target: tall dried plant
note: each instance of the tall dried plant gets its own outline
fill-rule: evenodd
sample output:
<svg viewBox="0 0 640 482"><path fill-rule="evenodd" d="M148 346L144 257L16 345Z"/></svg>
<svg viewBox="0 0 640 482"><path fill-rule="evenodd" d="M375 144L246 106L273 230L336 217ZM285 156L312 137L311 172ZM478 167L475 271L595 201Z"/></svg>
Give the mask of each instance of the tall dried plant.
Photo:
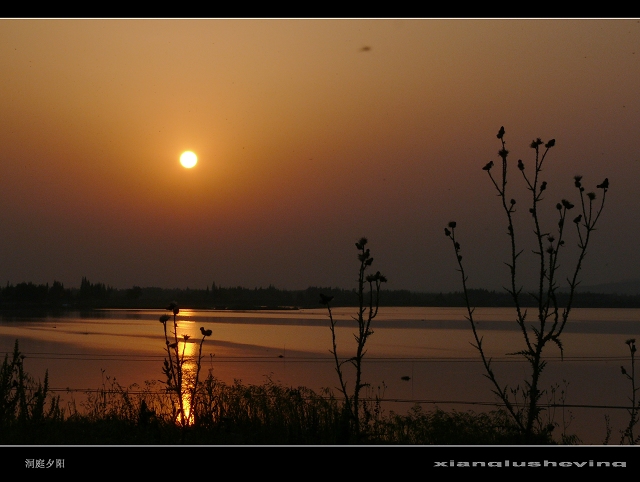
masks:
<svg viewBox="0 0 640 482"><path fill-rule="evenodd" d="M159 321L163 324L167 357L164 361L163 372L166 377L166 389L173 397L173 417L176 422L183 427L193 423L193 415L196 411L198 400L198 385L202 359L202 348L205 338L212 335L212 330L206 330L202 326L200 330L202 335L199 345L199 351L195 362L196 370L195 374L189 375L185 366L190 358L185 356L186 348L190 335L184 334L178 337L178 325L177 316L180 311L176 302L172 302L166 309L173 313L173 331L169 332L167 328L167 323L172 318L166 314L160 316ZM187 405L189 410L184 410ZM182 350L179 349L182 342Z"/></svg>
<svg viewBox="0 0 640 482"><path fill-rule="evenodd" d="M540 216L540 205L548 183L541 179L542 168L549 152L555 145L555 138L545 143L538 137L530 145L536 154L532 172L528 175L523 160L517 160L517 167L530 194L529 213L532 219L536 248L532 251L539 261L535 276L537 288L532 294L536 301L535 322L527 318L529 311L523 307L521 297L522 288L518 280L518 260L523 251L517 248L514 218L516 211L516 200L507 194L507 178L513 167L508 161L509 152L506 148L504 126L496 134L500 142L498 174L494 176L494 162L490 161L482 168L488 175L496 190L508 222L507 231L510 242L509 268L510 282L506 290L511 296L515 309L515 320L523 337L525 348L515 353L524 357L529 366L529 375L522 388L511 388L507 385L500 384L482 344L483 339L478 332L469 298L467 280L462 261L461 246L456 237L456 222L450 222L444 230L446 235L452 242L462 280L463 292L467 309L467 318L470 322L475 342L474 347L478 350L487 376L493 385L492 391L497 395L523 434L525 441L531 441L539 437L549 437L553 426L541 423L540 414L542 410L540 401L544 391L540 389L540 376L547 363L543 356L544 348L550 343L555 344L563 355L563 346L561 338L571 311L580 273L590 240L603 209L609 185L608 178L596 187L601 190L600 202L594 192L585 193L581 175L574 176L574 184L579 194L579 214L571 220L577 232L578 258L568 279L568 299L562 307L557 297L559 262L561 251L565 246L565 232L567 215L576 206L564 198L556 205L557 217L556 227L547 231Z"/></svg>
<svg viewBox="0 0 640 482"><path fill-rule="evenodd" d="M365 275L372 264L373 259L370 254L370 250L366 247L368 240L364 237L355 243L359 252L358 259L360 263L358 281L358 313L352 318L357 322L358 330L354 335L356 343L356 354L352 357L345 359L340 359L338 355L336 336L336 321L333 317L331 306L332 296L320 294L320 303L327 307L332 337L332 347L330 351L334 357L335 367L340 384L339 389L344 398L344 407L353 429L356 438L360 438L362 426L362 407L361 390L369 385L362 380L362 365L366 350L365 346L369 336L373 334L371 327L371 322L378 314L381 284L387 281L386 277L378 271L374 274ZM345 364L351 364L355 369L355 382L352 393L348 389L344 370ZM369 292L367 298L365 285L368 284Z"/></svg>
<svg viewBox="0 0 640 482"><path fill-rule="evenodd" d="M635 378L635 354L637 350L635 342L635 339L629 339L624 342L628 345L630 353L631 363L631 369L630 373L626 370L624 366L621 366L622 375L628 379L631 385L631 396L629 399L631 403L631 407L628 411L629 415L629 423L624 431L623 430L620 443L623 444L626 442L631 445L637 445L640 441L640 435L636 436L634 433L634 429L638 422L638 417L640 410L640 402L637 398L637 393L640 387L636 387Z"/></svg>

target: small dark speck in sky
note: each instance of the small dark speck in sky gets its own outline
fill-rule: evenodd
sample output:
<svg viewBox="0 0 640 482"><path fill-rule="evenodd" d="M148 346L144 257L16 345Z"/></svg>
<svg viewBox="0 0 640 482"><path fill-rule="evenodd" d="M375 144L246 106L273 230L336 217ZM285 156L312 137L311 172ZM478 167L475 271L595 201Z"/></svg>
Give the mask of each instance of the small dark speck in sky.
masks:
<svg viewBox="0 0 640 482"><path fill-rule="evenodd" d="M371 47L369 46L363 46L360 50L360 52L367 52L371 50Z"/></svg>

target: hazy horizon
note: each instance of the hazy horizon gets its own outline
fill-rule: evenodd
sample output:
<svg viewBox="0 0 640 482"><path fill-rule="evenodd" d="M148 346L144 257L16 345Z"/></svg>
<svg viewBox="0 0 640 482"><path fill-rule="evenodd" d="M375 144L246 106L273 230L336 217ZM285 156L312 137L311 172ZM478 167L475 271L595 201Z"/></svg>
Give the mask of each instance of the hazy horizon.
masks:
<svg viewBox="0 0 640 482"><path fill-rule="evenodd" d="M375 268L388 276L387 289L451 292L461 288L453 250L442 229L455 219L471 287L499 290L508 282L506 221L493 186L481 168L488 160L498 161L498 129L503 125L512 165L509 196L518 199L518 240L529 257L531 236L524 184L514 164L520 158L532 168L531 139L557 139L542 173L548 185L543 214L550 230L557 223L554 205L562 198L577 200L572 176L582 174L587 192L608 177L607 203L581 272L583 286L637 280L640 264L636 241L640 235L639 197L640 151L637 140L640 123L640 19L526 20L352 19L336 20L34 20L0 19L0 55L4 70L0 92L0 161L2 165L0 264L0 283L64 283L65 287L78 287L82 277L122 289L134 286L203 289L214 281L221 286L274 287L290 290L318 286L355 287L357 275L356 240L368 237ZM197 153L198 163L192 170L181 167L177 159L186 149ZM576 235L571 231L562 266L567 269L575 258ZM524 270L519 282L528 284Z"/></svg>

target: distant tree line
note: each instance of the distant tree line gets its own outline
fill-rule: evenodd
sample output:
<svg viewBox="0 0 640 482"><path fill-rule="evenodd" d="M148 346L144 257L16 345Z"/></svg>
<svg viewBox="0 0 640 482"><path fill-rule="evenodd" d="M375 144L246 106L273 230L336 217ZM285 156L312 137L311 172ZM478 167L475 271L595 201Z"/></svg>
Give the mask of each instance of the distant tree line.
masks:
<svg viewBox="0 0 640 482"><path fill-rule="evenodd" d="M183 308L214 309L279 309L320 308L320 293L333 297L332 306L358 306L358 297L356 291L333 287L311 287L301 290L282 290L271 285L265 288L225 287L218 286L215 282L203 289L172 289L134 286L128 289L117 289L102 283L92 283L84 276L79 288L65 288L61 282L54 281L52 285L26 282L0 288L0 309L27 308L55 308L59 309L96 308L161 308L171 301L175 301ZM465 306L462 292L417 292L406 290L381 290L381 306L397 306L452 307ZM613 307L640 308L640 295L630 295L581 292L575 294L574 307ZM479 307L512 307L512 298L505 292L480 289L469 290L471 305ZM523 306L536 306L536 301L532 296L523 295ZM567 294L558 293L558 302L562 303Z"/></svg>
<svg viewBox="0 0 640 482"><path fill-rule="evenodd" d="M62 283L55 281L50 287L48 283L44 285L37 285L31 282L25 282L14 285L7 284L4 288L0 288L0 307L5 308L40 305L53 306L60 306L71 305L73 298L72 293L70 289L65 289Z"/></svg>

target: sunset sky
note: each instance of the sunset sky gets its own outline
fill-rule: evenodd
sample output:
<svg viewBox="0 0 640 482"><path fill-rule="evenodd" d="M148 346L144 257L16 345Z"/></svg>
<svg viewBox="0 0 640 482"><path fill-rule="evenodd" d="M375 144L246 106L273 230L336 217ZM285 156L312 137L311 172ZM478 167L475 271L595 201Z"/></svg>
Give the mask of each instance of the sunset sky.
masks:
<svg viewBox="0 0 640 482"><path fill-rule="evenodd" d="M518 199L518 240L532 240L525 186L515 164L519 158L532 169L532 138L556 139L542 176L549 184L545 206L549 230L557 224L555 205L562 198L578 201L573 176L581 173L588 191L608 177L612 187L582 275L585 285L640 279L640 20L389 20L203 20L7 20L0 20L0 227L0 283L63 281L66 287L79 287L82 276L119 288L145 286L205 288L215 281L218 285L296 289L312 286L355 287L358 266L355 241L367 235L376 268L388 276L390 289L449 291L461 288L452 246L442 230L454 219L471 286L499 289L508 282L506 219L482 165L499 159L497 131L504 124L512 168L509 196ZM181 167L179 157L186 149L197 153L198 163L192 170ZM562 266L569 267L575 257L576 236L572 229Z"/></svg>

